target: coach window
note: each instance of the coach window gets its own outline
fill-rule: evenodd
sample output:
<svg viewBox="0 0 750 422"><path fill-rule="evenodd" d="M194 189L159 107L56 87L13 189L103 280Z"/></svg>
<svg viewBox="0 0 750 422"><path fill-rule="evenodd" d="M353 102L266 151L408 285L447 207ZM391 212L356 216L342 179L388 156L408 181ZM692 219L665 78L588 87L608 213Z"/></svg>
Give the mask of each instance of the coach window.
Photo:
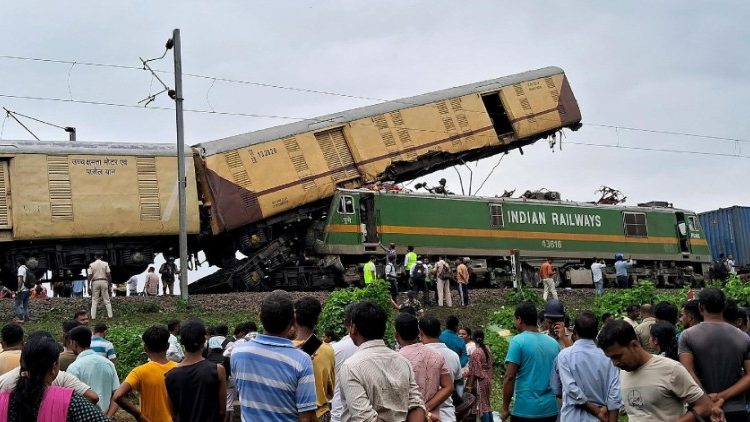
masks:
<svg viewBox="0 0 750 422"><path fill-rule="evenodd" d="M339 214L354 214L354 202L352 196L343 195L340 200L338 211Z"/></svg>
<svg viewBox="0 0 750 422"><path fill-rule="evenodd" d="M502 206L500 205L490 204L490 219L491 227L503 228L503 223Z"/></svg>
<svg viewBox="0 0 750 422"><path fill-rule="evenodd" d="M688 219L689 228L691 232L696 232L700 230L701 228L700 223L697 218L697 217L693 216L689 216Z"/></svg>
<svg viewBox="0 0 750 422"><path fill-rule="evenodd" d="M641 213L625 212L623 217L624 223L625 235L635 237L647 237L647 228L646 217L645 213Z"/></svg>

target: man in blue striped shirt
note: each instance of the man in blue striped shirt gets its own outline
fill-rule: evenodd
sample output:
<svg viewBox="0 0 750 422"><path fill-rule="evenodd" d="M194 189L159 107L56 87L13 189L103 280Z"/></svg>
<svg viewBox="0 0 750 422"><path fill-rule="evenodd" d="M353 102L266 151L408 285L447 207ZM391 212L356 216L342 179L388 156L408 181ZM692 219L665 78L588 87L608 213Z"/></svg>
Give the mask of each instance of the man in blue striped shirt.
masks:
<svg viewBox="0 0 750 422"><path fill-rule="evenodd" d="M277 290L268 295L261 305L260 318L265 330L265 334L258 334L255 339L237 344L233 350L231 357L231 372L238 390L241 409L242 422L260 421L277 422L316 422L316 395L314 374L311 360L308 354L294 346L288 337L294 321L294 310L292 297L289 293Z"/></svg>
<svg viewBox="0 0 750 422"><path fill-rule="evenodd" d="M103 323L97 323L94 327L90 349L91 349L98 354L109 359L112 363L116 364L116 353L113 344L105 338L109 327Z"/></svg>

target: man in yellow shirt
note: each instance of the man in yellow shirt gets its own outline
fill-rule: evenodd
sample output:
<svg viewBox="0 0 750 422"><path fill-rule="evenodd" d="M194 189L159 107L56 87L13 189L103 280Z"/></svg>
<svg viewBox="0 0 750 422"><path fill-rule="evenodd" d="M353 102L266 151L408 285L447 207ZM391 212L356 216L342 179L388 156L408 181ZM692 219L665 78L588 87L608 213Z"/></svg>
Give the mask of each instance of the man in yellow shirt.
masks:
<svg viewBox="0 0 750 422"><path fill-rule="evenodd" d="M322 342L314 333L322 309L319 301L311 296L300 298L294 303L295 323L295 336L294 345L311 356L316 388L316 402L317 406L316 415L319 422L328 422L331 418L329 403L333 400L335 383L335 354L333 348L328 344Z"/></svg>
<svg viewBox="0 0 750 422"><path fill-rule="evenodd" d="M165 373L177 366L176 362L170 361L165 357L169 344L169 332L165 327L156 325L147 329L142 336L145 352L148 356L149 362L134 368L113 395L113 400L121 407L139 421L143 417L152 422L172 422L172 416L165 381ZM140 408L133 405L127 397L131 391L139 392Z"/></svg>
<svg viewBox="0 0 750 422"><path fill-rule="evenodd" d="M376 275L375 256L370 256L369 260L364 266L364 281L365 285L368 285L375 281Z"/></svg>

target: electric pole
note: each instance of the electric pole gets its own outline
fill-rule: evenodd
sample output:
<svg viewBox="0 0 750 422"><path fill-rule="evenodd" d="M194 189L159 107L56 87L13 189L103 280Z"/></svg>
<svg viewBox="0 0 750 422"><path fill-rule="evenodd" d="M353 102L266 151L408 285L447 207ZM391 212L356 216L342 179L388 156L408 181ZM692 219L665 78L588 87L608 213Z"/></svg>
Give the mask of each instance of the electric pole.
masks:
<svg viewBox="0 0 750 422"><path fill-rule="evenodd" d="M174 99L176 106L177 157L178 169L178 190L179 212L179 237L180 271L180 282L181 298L188 301L188 284L187 269L188 265L187 242L187 233L186 176L184 142L183 102L182 83L182 73L181 52L180 29L174 29L171 41L173 49L175 82L175 88L174 93L170 92L170 96Z"/></svg>

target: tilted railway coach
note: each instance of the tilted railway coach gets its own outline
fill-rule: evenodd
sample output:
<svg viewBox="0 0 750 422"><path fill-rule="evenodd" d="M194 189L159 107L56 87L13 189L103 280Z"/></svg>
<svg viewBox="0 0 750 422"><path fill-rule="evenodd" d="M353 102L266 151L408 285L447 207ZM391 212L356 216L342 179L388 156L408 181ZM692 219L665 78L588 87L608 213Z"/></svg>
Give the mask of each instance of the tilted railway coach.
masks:
<svg viewBox="0 0 750 422"><path fill-rule="evenodd" d="M193 159L187 178L190 251L204 250L208 261L256 283L258 274L268 277L269 268L305 261L304 238L310 225L324 215L337 188L357 188L381 181L400 182L453 165L517 149L568 128L578 130L582 116L563 70L550 67L352 110L195 145L189 153ZM176 250L176 149L166 144L49 143L2 141L0 147L0 276L5 283L12 281L17 256L29 258L38 274L50 270L55 281L81 271L96 253L103 253L119 277L142 270L155 253ZM239 266L235 255L238 250L249 257Z"/></svg>

